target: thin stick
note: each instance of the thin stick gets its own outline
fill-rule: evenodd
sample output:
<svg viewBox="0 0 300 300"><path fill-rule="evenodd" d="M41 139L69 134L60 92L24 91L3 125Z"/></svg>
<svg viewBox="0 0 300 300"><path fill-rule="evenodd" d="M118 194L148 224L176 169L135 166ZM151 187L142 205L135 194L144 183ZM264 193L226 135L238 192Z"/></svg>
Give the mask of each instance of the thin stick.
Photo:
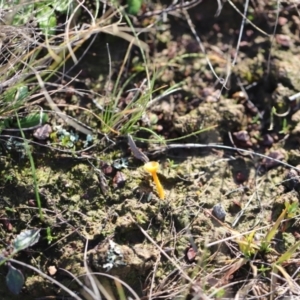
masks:
<svg viewBox="0 0 300 300"><path fill-rule="evenodd" d="M186 9L182 10L188 24L195 38L198 43L201 50L205 55L205 58L208 65L211 71L217 80L222 84L224 81L224 79L219 77L216 73L206 53L205 47L204 46L200 39L200 38L196 32L196 31L189 15L187 11Z"/></svg>
<svg viewBox="0 0 300 300"><path fill-rule="evenodd" d="M228 2L240 15L243 19L246 19L248 24L250 24L257 30L264 35L269 36L271 36L264 31L258 27L251 21L242 13L240 11L231 0L228 0Z"/></svg>
<svg viewBox="0 0 300 300"><path fill-rule="evenodd" d="M243 18L242 21L239 34L236 50L232 63L232 65L233 67L236 63L237 58L241 40L243 32L246 19L247 18ZM249 0L246 0L244 8L244 15L246 16L249 4Z"/></svg>
<svg viewBox="0 0 300 300"><path fill-rule="evenodd" d="M25 267L30 269L34 271L40 275L56 285L66 292L75 299L78 300L82 300L76 293L69 289L59 282L53 278L44 273L40 270L32 266L17 260L13 259L9 259L9 261L14 263Z"/></svg>
<svg viewBox="0 0 300 300"><path fill-rule="evenodd" d="M292 169L299 171L300 170L296 167L277 159L268 156L263 154L257 153L256 152L240 148L232 148L234 147L218 144L197 144L189 143L187 144L172 144L160 147L160 148L156 151L151 154L155 154L163 152L167 150L181 148L215 148L229 150L243 152L248 154L255 155L259 157L272 160L279 163L280 164Z"/></svg>
<svg viewBox="0 0 300 300"><path fill-rule="evenodd" d="M192 284L195 282L182 270L182 269L179 264L178 264L162 249L148 234L133 218L132 216L129 216L131 219L135 224L141 231L150 242L157 247L162 254L172 263L183 276L186 280Z"/></svg>
<svg viewBox="0 0 300 300"><path fill-rule="evenodd" d="M129 134L127 135L128 141L128 143L134 157L144 162L144 163L149 162L149 158L140 150L137 147L131 135Z"/></svg>
<svg viewBox="0 0 300 300"><path fill-rule="evenodd" d="M277 0L277 6L276 21L273 32L271 40L270 50L269 52L267 64L267 73L269 76L270 72L270 66L272 51L272 47L274 43L275 39L275 35L277 30L278 23L280 11L279 6L280 2L281 1Z"/></svg>

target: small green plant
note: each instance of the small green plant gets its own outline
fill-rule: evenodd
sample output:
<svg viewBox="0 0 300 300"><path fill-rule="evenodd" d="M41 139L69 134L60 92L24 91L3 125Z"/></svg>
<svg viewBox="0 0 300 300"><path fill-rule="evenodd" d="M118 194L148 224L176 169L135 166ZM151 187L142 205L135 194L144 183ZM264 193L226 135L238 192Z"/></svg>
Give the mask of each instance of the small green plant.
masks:
<svg viewBox="0 0 300 300"><path fill-rule="evenodd" d="M167 158L168 165L170 169L176 169L178 166L179 165L175 163L174 160Z"/></svg>
<svg viewBox="0 0 300 300"><path fill-rule="evenodd" d="M260 244L260 250L266 252L270 250L270 244L273 238L274 238L281 223L283 221L287 214L287 208L285 208L279 216L276 221L271 228L267 233Z"/></svg>
<svg viewBox="0 0 300 300"><path fill-rule="evenodd" d="M290 224L291 224L290 219L294 218L299 210L299 204L295 202L291 203L289 202L285 202L285 207L287 211L286 216L287 216L287 220L284 221L286 222L282 222L281 229L282 232L284 232L289 228Z"/></svg>
<svg viewBox="0 0 300 300"><path fill-rule="evenodd" d="M289 219L294 218L297 213L297 212L299 209L299 204L296 202L291 202L293 203L287 202L285 202L285 206L287 210L287 218Z"/></svg>
<svg viewBox="0 0 300 300"><path fill-rule="evenodd" d="M137 15L138 13L141 9L142 3L143 5L143 0L127 0L127 11L128 13L133 15Z"/></svg>
<svg viewBox="0 0 300 300"><path fill-rule="evenodd" d="M31 168L34 185L35 195L38 206L40 219L42 220L44 219L44 215L43 215L40 197L38 185L38 180L37 178L35 165L31 150L28 142L26 138L22 129L19 117L18 116L16 112L16 117L19 130L24 141L24 144L25 152L27 155L28 156ZM31 118L30 121L32 121Z"/></svg>
<svg viewBox="0 0 300 300"><path fill-rule="evenodd" d="M256 232L257 231L252 231L250 234L236 240L237 244L238 243L240 251L241 251L246 258L249 258L259 250L259 249L255 242L254 241L254 236Z"/></svg>
<svg viewBox="0 0 300 300"><path fill-rule="evenodd" d="M124 109L120 110L118 109L118 105L121 100L123 95L122 95L129 86L130 82L132 82L133 77L130 77L120 88L118 80L116 83L115 88L112 94L106 102L105 106L95 103L100 110L101 130L102 132L107 134L111 133L120 134L128 134L132 133L136 131L136 124L140 121L142 117L145 113L147 104L152 95L154 86L154 79L150 81L150 86L144 91L142 91L143 87L134 91L130 92L128 99L128 103Z"/></svg>
<svg viewBox="0 0 300 300"><path fill-rule="evenodd" d="M249 258L253 256L255 254L259 252L263 252L263 253L271 251L270 245L272 240L275 236L280 225L284 219L287 215L288 209L290 209L290 211L294 211L294 206L287 206L282 212L279 216L276 221L263 238L259 241L254 241L254 236L257 230L253 230L250 234L245 236L241 238L237 238L236 241L238 243L240 250L243 254L245 257Z"/></svg>
<svg viewBox="0 0 300 300"><path fill-rule="evenodd" d="M260 114L257 114L252 118L251 123L254 124L259 124L261 120Z"/></svg>
<svg viewBox="0 0 300 300"><path fill-rule="evenodd" d="M225 289L219 289L215 295L216 298L218 299L218 298L222 299L224 296L226 292Z"/></svg>
<svg viewBox="0 0 300 300"><path fill-rule="evenodd" d="M4 23L7 25L23 25L34 19L37 23L44 34L51 35L55 34L57 23L57 17L58 13L65 14L72 14L76 6L74 0L63 0L41 1L33 1L15 0L13 4L6 1L0 1L0 9L10 9L10 12L4 16Z"/></svg>
<svg viewBox="0 0 300 300"><path fill-rule="evenodd" d="M274 296L274 292L276 288L276 284L278 277L277 275L279 271L283 276L287 282L291 291L293 292L297 292L297 287L294 282L294 281L291 277L287 272L283 266L283 264L288 262L288 261L297 251L300 245L300 240L293 245L284 253L272 264L271 283L271 294L270 292L271 298L269 299L273 299Z"/></svg>
<svg viewBox="0 0 300 300"><path fill-rule="evenodd" d="M155 86L156 76L154 70L149 70L149 63L147 63L146 53L149 49L144 47L142 42L137 39L137 45L138 45L142 54L143 62L146 67L145 69L130 76L125 82L121 82L121 80L124 70L125 65L129 56L130 51L132 47L132 41L130 44L117 78L114 84L112 92L107 92L106 96L94 101L95 105L100 109L99 119L101 122L101 131L105 134L113 133L116 134L129 134L137 131L136 127L138 123L146 113L147 106L155 91ZM137 76L138 75L142 75L146 78L139 87L132 89L132 83ZM137 38L137 33L125 12L124 12L124 17L129 24L133 34ZM124 94L128 88L129 91L126 97L126 106L121 109L119 108L121 100L124 103ZM107 84L111 84L111 76L109 76ZM117 5L116 9L120 9ZM153 75L150 77L150 72Z"/></svg>
<svg viewBox="0 0 300 300"><path fill-rule="evenodd" d="M283 134L285 135L289 133L290 127L288 124L288 122L286 118L284 118L282 122L282 128L280 132L278 133Z"/></svg>
<svg viewBox="0 0 300 300"><path fill-rule="evenodd" d="M258 272L262 274L264 276L268 276L265 274L271 270L271 268L269 267L264 266L266 265L262 265L258 268Z"/></svg>
<svg viewBox="0 0 300 300"><path fill-rule="evenodd" d="M48 242L49 245L50 243L51 245L52 241L56 238L52 236L51 232L51 228L49 227L47 227L46 230L46 234L47 234L46 238Z"/></svg>
<svg viewBox="0 0 300 300"><path fill-rule="evenodd" d="M40 229L32 229L30 230L26 230L22 232L15 238L10 247L2 251L2 254L0 254L0 265L6 264L8 268L8 272L6 276L6 283L8 288L12 293L17 295L20 293L25 281L22 272L18 269L11 265L10 259L11 259L19 252L28 248L32 246L38 242L40 238Z"/></svg>
<svg viewBox="0 0 300 300"><path fill-rule="evenodd" d="M261 240L255 240L254 237L257 230L253 230L250 234L236 238L235 240L239 247L245 258L237 258L227 273L232 273L249 263L253 271L262 273L264 277L271 273L271 288L270 295L272 295L270 299L273 299L273 296L276 289L276 284L278 277L277 273L281 273L288 284L291 291L297 293L297 287L293 280L283 266L288 264L289 260L297 251L300 245L300 241L297 242L286 251L278 257L278 252L272 248L272 244L271 243L278 231L285 231L287 222L295 216L298 210L298 203L290 203L285 203L285 207L274 223ZM262 259L258 259L262 265L257 269L253 264L252 258L264 257L265 253L269 253L273 256L278 258L272 263L267 263ZM232 231L232 235L239 235L237 231Z"/></svg>

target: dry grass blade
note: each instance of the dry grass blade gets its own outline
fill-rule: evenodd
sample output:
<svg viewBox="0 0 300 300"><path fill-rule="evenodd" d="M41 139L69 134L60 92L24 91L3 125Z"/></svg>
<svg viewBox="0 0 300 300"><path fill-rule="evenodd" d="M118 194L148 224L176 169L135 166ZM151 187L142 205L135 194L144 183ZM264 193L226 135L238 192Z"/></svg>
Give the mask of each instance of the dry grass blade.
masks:
<svg viewBox="0 0 300 300"><path fill-rule="evenodd" d="M276 264L281 264L285 262L286 261L291 258L291 256L295 253L297 249L300 245L300 241L299 241L293 245L284 253L277 259Z"/></svg>
<svg viewBox="0 0 300 300"><path fill-rule="evenodd" d="M184 271L180 265L176 262L160 247L148 234L132 217L130 217L132 220L145 236L161 253L161 254L167 258L188 282L192 284L194 282L188 274Z"/></svg>
<svg viewBox="0 0 300 300"><path fill-rule="evenodd" d="M92 131L84 127L78 123L71 119L66 115L62 112L60 110L54 102L45 88L44 83L41 77L37 72L33 70L39 83L41 88L44 93L45 97L48 102L50 107L68 124L77 130L87 135L93 134L92 133Z"/></svg>
<svg viewBox="0 0 300 300"><path fill-rule="evenodd" d="M38 269L32 266L15 259L11 259L9 260L15 264L20 265L26 268L28 268L39 274L40 276L45 278L51 282L56 285L60 288L65 291L76 300L82 300L77 294L69 289L59 282L53 278L52 278Z"/></svg>
<svg viewBox="0 0 300 300"><path fill-rule="evenodd" d="M277 264L275 268L283 275L287 282L291 291L295 294L300 295L300 290L299 286L290 276L282 266L279 266Z"/></svg>
<svg viewBox="0 0 300 300"><path fill-rule="evenodd" d="M103 284L99 282L99 281L94 274L92 274L91 270L87 267L86 266L87 273L84 278L85 284L85 289L82 289L81 293L83 297L87 300L90 300L101 299L100 292L99 294L100 291L105 298L105 299L114 300L115 300L115 298L108 284L103 285ZM90 289L91 287L94 292L94 295L92 295L86 291L86 287ZM98 293L97 297L96 295L97 291Z"/></svg>
<svg viewBox="0 0 300 300"><path fill-rule="evenodd" d="M0 25L0 41L1 57L0 64L1 94L2 117L10 114L10 112L23 106L26 99L26 105L29 105L29 97L17 103L11 100L7 102L2 92L4 88L8 88L10 85L25 84L26 79L35 74L36 78L43 93L51 108L68 124L84 134L93 134L90 130L73 121L64 114L60 110L51 98L45 87L45 82L49 80L55 73L58 68L64 65L66 60L72 58L75 64L78 63L74 53L82 46L82 44L92 36L101 32L116 36L124 39L137 46L144 51L149 51L148 45L137 38L136 32L121 23L121 13L119 21L115 22L112 20L120 11L110 9L105 15L96 22L93 18L91 24L86 24L79 29L74 28L70 30L70 22L67 23L66 32L52 37L46 36L44 42L39 41L39 37L36 34L35 24L29 24L25 26ZM76 9L85 8L80 3ZM8 95L13 94L14 90ZM130 29L132 34L128 33ZM45 50L48 51L44 54Z"/></svg>
<svg viewBox="0 0 300 300"><path fill-rule="evenodd" d="M131 135L129 134L127 135L128 139L128 143L132 152L134 157L144 162L144 163L149 162L149 159L142 151L138 149Z"/></svg>
<svg viewBox="0 0 300 300"><path fill-rule="evenodd" d="M228 0L229 3L237 12L243 19L247 20L247 23L251 24L253 27L254 28L258 31L264 35L269 36L270 36L270 35L258 27L241 12L234 3L230 0Z"/></svg>
<svg viewBox="0 0 300 300"><path fill-rule="evenodd" d="M129 28L121 23L121 20L112 24L108 24L111 20L118 12L112 12L107 18L106 20L101 20L94 24L86 24L79 30L68 31L68 42L64 42L61 46L65 51L69 47L69 42L76 45L81 44L88 39L93 35L101 32L116 36L122 38L135 45L147 52L149 51L149 46L144 42L140 40L135 36L127 33L129 30Z"/></svg>
<svg viewBox="0 0 300 300"><path fill-rule="evenodd" d="M119 25L115 24L111 26L103 29L103 32L112 35L116 36L125 40L143 49L144 51L149 52L149 46L144 42L138 39L132 35L127 33L127 27L123 28L122 26L117 26Z"/></svg>
<svg viewBox="0 0 300 300"><path fill-rule="evenodd" d="M276 234L278 228L280 224L283 220L286 215L287 211L287 208L285 208L280 215L273 226L271 228L267 234L263 242L264 244L265 242L267 247Z"/></svg>
<svg viewBox="0 0 300 300"><path fill-rule="evenodd" d="M221 279L219 285L220 286L221 286L228 283L230 281L230 277L238 270L249 261L249 260L245 258L241 258L232 264L229 268L229 269L224 275Z"/></svg>
<svg viewBox="0 0 300 300"><path fill-rule="evenodd" d="M1 51L0 64L0 76L2 83L15 75L20 66L20 62L21 62L26 58L26 54L29 53L31 47L34 45L35 41L34 34L35 36L35 30L32 25L28 26L18 26L0 25L0 47Z"/></svg>

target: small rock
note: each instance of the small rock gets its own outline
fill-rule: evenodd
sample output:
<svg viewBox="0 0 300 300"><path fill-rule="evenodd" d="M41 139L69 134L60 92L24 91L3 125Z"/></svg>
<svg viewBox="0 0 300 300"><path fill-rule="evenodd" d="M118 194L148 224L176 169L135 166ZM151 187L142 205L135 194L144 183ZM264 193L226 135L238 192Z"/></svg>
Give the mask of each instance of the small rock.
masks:
<svg viewBox="0 0 300 300"><path fill-rule="evenodd" d="M9 221L6 225L7 229L7 231L11 232L13 230L13 226Z"/></svg>
<svg viewBox="0 0 300 300"><path fill-rule="evenodd" d="M238 141L243 142L248 142L250 139L250 137L247 131L240 131L238 132L234 132L233 135Z"/></svg>
<svg viewBox="0 0 300 300"><path fill-rule="evenodd" d="M123 188L125 184L126 180L126 176L122 172L118 171L117 172L113 179L113 187L116 188Z"/></svg>
<svg viewBox="0 0 300 300"><path fill-rule="evenodd" d="M239 101L240 102L242 102L246 100L247 99L247 95L242 91L239 91L235 93L232 95L232 98Z"/></svg>
<svg viewBox="0 0 300 300"><path fill-rule="evenodd" d="M218 219L219 220L223 222L225 221L226 213L222 205L221 204L218 204L214 205L214 206L212 210L212 215Z"/></svg>
<svg viewBox="0 0 300 300"><path fill-rule="evenodd" d="M185 250L185 258L188 263L191 263L195 261L195 256L196 258L197 253L191 245L189 245Z"/></svg>
<svg viewBox="0 0 300 300"><path fill-rule="evenodd" d="M112 175L114 174L114 170L112 166L108 164L105 163L102 167L101 165L101 169L104 174L110 176L108 175Z"/></svg>
<svg viewBox="0 0 300 300"><path fill-rule="evenodd" d="M250 101L245 101L244 106L245 104L245 108L253 115L255 115L259 114L259 111L257 107Z"/></svg>
<svg viewBox="0 0 300 300"><path fill-rule="evenodd" d="M1 222L7 231L10 232L13 230L13 226L10 222L9 219L5 218L4 217L1 221Z"/></svg>
<svg viewBox="0 0 300 300"><path fill-rule="evenodd" d="M95 270L101 272L106 271L113 269L114 275L123 278L134 276L144 275L148 270L152 269L160 254L156 247L151 244L150 245L144 244L125 245L121 244L117 244L110 240L106 239L88 252L88 256L91 264Z"/></svg>
<svg viewBox="0 0 300 300"><path fill-rule="evenodd" d="M278 20L278 24L281 26L285 25L288 21L288 19L284 17L279 17Z"/></svg>
<svg viewBox="0 0 300 300"><path fill-rule="evenodd" d="M54 276L57 272L57 270L55 266L49 266L48 268L48 272L50 276Z"/></svg>
<svg viewBox="0 0 300 300"><path fill-rule="evenodd" d="M33 199L29 199L28 201L28 205L32 207L35 207L36 205L35 200Z"/></svg>
<svg viewBox="0 0 300 300"><path fill-rule="evenodd" d="M300 122L300 110L298 110L292 115L291 120L296 123Z"/></svg>
<svg viewBox="0 0 300 300"><path fill-rule="evenodd" d="M294 169L290 169L286 174L283 183L286 188L290 191L294 189L294 190L298 190L300 186L300 177L298 172Z"/></svg>
<svg viewBox="0 0 300 300"><path fill-rule="evenodd" d="M46 124L36 129L33 134L34 137L39 140L47 140L45 139L49 138L51 131L52 133L52 127L48 124Z"/></svg>
<svg viewBox="0 0 300 300"><path fill-rule="evenodd" d="M234 132L233 135L236 141L239 145L239 146L244 147L251 147L253 145L252 143L249 135L248 132L243 130L244 131Z"/></svg>
<svg viewBox="0 0 300 300"><path fill-rule="evenodd" d="M274 141L273 137L269 134L265 134L263 137L263 141L262 142L264 146L272 146L274 142Z"/></svg>
<svg viewBox="0 0 300 300"><path fill-rule="evenodd" d="M220 90L216 90L211 88L204 88L202 92L202 96L205 98L205 102L211 103L216 102L218 102L220 98L221 93Z"/></svg>
<svg viewBox="0 0 300 300"><path fill-rule="evenodd" d="M271 158L264 158L262 162L262 165L268 170L279 165L280 164L279 162L274 160L274 159L279 160L284 160L285 156L284 155L281 151L277 150L269 153L268 156Z"/></svg>
<svg viewBox="0 0 300 300"><path fill-rule="evenodd" d="M291 40L289 36L281 34L277 34L276 37L276 42L282 46L286 47L290 47L291 45Z"/></svg>
<svg viewBox="0 0 300 300"><path fill-rule="evenodd" d="M248 179L243 172L237 172L235 177L236 181L236 182L240 184L244 182Z"/></svg>

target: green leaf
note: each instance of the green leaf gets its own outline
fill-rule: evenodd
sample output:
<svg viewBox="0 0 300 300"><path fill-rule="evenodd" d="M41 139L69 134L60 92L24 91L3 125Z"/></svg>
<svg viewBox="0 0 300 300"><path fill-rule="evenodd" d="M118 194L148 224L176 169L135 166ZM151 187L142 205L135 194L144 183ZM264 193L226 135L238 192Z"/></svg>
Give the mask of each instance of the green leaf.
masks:
<svg viewBox="0 0 300 300"><path fill-rule="evenodd" d="M21 271L15 268L9 264L9 266L8 264L9 269L8 273L6 277L6 283L8 288L13 294L18 295L21 291L22 288L24 284L24 277Z"/></svg>
<svg viewBox="0 0 300 300"><path fill-rule="evenodd" d="M48 244L52 244L50 243L56 238L52 236L51 232L51 228L49 227L46 228L47 237L46 237L48 241Z"/></svg>
<svg viewBox="0 0 300 300"><path fill-rule="evenodd" d="M50 35L54 35L55 33L55 28L57 23L56 22L56 18L55 16L51 16L48 20L44 20L44 21L39 23L40 27L44 34Z"/></svg>
<svg viewBox="0 0 300 300"><path fill-rule="evenodd" d="M7 119L3 120L0 120L0 131L1 133L3 129L4 131L4 129L9 127L9 120Z"/></svg>
<svg viewBox="0 0 300 300"><path fill-rule="evenodd" d="M40 229L29 229L31 230L26 230L22 232L17 236L12 245L14 249L13 248L14 253L25 249L37 243L40 237Z"/></svg>
<svg viewBox="0 0 300 300"><path fill-rule="evenodd" d="M42 31L45 35L53 35L55 34L55 30L57 23L56 17L54 13L54 10L48 6L44 6L42 10L41 9L37 15L37 20Z"/></svg>
<svg viewBox="0 0 300 300"><path fill-rule="evenodd" d="M28 91L28 87L26 86L20 86L17 91L15 98L15 101L21 101L25 99L29 94Z"/></svg>
<svg viewBox="0 0 300 300"><path fill-rule="evenodd" d="M297 211L299 208L299 204L296 202L291 203L287 202L285 202L285 206L287 209L287 217L290 218L294 217L297 212Z"/></svg>
<svg viewBox="0 0 300 300"><path fill-rule="evenodd" d="M72 1L68 0L57 0L59 1L55 1L52 5L56 11L62 12L63 13L67 12L68 8L72 3Z"/></svg>
<svg viewBox="0 0 300 300"><path fill-rule="evenodd" d="M47 122L48 120L48 116L46 113L34 112L36 113L32 113L25 117L19 119L20 127L23 128L28 128L43 124ZM16 122L12 124L12 127L18 127L18 123Z"/></svg>
<svg viewBox="0 0 300 300"><path fill-rule="evenodd" d="M291 256L295 253L297 249L300 245L300 241L299 241L293 245L284 253L277 259L276 264L281 264L289 259L290 259Z"/></svg>
<svg viewBox="0 0 300 300"><path fill-rule="evenodd" d="M141 8L143 1L144 0L127 0L127 11L128 13L133 15L137 15Z"/></svg>
<svg viewBox="0 0 300 300"><path fill-rule="evenodd" d="M280 215L265 237L263 243L269 244L276 234L278 228L280 224L286 215L287 211L287 208L285 208Z"/></svg>

